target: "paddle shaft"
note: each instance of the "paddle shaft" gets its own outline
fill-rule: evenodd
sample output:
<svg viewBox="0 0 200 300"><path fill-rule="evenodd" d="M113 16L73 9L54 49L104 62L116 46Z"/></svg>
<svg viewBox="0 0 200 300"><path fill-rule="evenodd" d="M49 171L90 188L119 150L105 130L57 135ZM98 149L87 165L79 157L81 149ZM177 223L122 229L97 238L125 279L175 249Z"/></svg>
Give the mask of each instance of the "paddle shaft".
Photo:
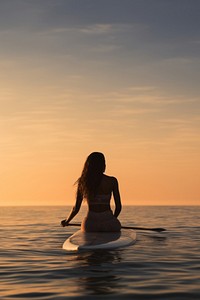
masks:
<svg viewBox="0 0 200 300"><path fill-rule="evenodd" d="M162 228L148 228L138 227L122 226L121 228L123 229L127 229L140 230L155 231L159 232L166 231L166 229ZM70 223L66 226L75 226L80 227L81 225L82 224L74 223Z"/></svg>

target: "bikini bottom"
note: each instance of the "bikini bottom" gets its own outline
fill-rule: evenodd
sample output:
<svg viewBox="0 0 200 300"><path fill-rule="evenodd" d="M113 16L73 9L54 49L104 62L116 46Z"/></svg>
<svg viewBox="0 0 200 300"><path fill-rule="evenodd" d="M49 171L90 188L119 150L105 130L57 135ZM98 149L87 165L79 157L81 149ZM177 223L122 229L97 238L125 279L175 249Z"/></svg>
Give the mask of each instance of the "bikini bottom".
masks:
<svg viewBox="0 0 200 300"><path fill-rule="evenodd" d="M118 219L114 216L112 211L110 210L109 210L102 212L98 212L88 211L87 215L86 216L83 220L81 226L81 230L87 232L117 232L121 230L121 225Z"/></svg>

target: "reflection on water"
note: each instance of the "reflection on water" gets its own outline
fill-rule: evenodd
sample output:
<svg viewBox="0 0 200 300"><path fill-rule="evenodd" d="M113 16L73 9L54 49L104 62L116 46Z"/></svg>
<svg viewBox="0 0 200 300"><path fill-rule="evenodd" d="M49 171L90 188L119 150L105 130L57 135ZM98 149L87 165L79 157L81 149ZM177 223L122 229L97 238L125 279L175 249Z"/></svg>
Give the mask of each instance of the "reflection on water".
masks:
<svg viewBox="0 0 200 300"><path fill-rule="evenodd" d="M77 254L77 260L81 261L81 262L85 267L79 282L79 287L81 295L82 294L98 295L111 294L115 293L118 287L119 282L120 278L119 275L115 274L114 267L116 263L121 261L121 256L119 251L107 251L99 250L97 251Z"/></svg>

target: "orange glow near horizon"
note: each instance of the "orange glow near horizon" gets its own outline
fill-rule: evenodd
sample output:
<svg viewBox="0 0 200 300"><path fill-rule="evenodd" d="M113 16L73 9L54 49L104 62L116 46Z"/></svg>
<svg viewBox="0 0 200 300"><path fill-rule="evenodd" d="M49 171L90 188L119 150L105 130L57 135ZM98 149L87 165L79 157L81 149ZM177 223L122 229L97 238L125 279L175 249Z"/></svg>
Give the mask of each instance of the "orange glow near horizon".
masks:
<svg viewBox="0 0 200 300"><path fill-rule="evenodd" d="M115 111L108 116L96 113L97 120L88 118L91 114L90 109L90 102L86 103L87 109L82 112L83 107L81 101L89 95L87 90L83 96L82 91L70 94L69 116L62 115L63 105L62 101L54 103L53 99L60 96L49 92L38 99L37 108L34 107L35 89L28 91L32 111L21 104L21 111L17 113L17 99L28 97L26 90L15 88L10 96L13 103L13 108L12 116L1 120L2 125L1 136L2 145L1 155L0 205L73 205L75 198L75 188L73 184L80 175L85 160L88 154L93 151L100 151L105 154L107 161L107 174L118 177L123 204L132 205L199 205L200 194L198 180L200 176L199 165L199 156L195 148L197 133L191 131L191 136L183 134L183 126L176 123L165 121L171 125L167 129L163 126L164 120L156 120L155 125L145 112L145 119L142 114L123 115L123 108L120 116L120 110ZM46 106L39 105L40 100L44 103L50 101ZM76 116L77 106L79 105L78 117ZM84 115L86 119L84 125L82 121ZM120 93L114 97L121 98ZM188 146L188 139L191 143L191 147ZM175 131L170 129L173 124ZM3 108L7 109L6 103ZM166 136L161 135L165 132ZM74 106L73 103L79 103ZM42 89L38 92L42 93Z"/></svg>
<svg viewBox="0 0 200 300"><path fill-rule="evenodd" d="M107 167L106 174L118 177L123 205L199 205L199 187L198 179L200 174L194 157L186 158L179 156L172 157L172 152L170 155L165 153L150 153L144 149L133 150L134 142L129 151L125 149L124 145L116 149L117 143L108 149L109 146L100 147L100 142L98 142L99 146L90 148L87 144L84 149L73 148L65 144L62 149L57 148L56 142L51 148L44 146L44 149L31 150L23 157L24 153L13 153L13 158L11 152L5 161L1 160L2 174L0 185L0 197L1 201L0 205L73 205L75 198L75 190L74 183L81 173L84 161L87 155L93 151L101 151L106 155L107 163Z"/></svg>

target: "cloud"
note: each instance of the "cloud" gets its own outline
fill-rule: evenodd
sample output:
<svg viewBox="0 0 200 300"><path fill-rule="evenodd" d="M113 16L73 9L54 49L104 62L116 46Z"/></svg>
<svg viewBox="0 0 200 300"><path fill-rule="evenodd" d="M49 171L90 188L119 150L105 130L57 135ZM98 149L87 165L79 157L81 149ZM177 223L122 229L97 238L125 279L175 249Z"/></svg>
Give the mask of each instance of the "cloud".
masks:
<svg viewBox="0 0 200 300"><path fill-rule="evenodd" d="M79 29L79 32L86 34L98 35L101 34L108 34L112 32L113 31L113 27L112 24L95 24L85 27Z"/></svg>

